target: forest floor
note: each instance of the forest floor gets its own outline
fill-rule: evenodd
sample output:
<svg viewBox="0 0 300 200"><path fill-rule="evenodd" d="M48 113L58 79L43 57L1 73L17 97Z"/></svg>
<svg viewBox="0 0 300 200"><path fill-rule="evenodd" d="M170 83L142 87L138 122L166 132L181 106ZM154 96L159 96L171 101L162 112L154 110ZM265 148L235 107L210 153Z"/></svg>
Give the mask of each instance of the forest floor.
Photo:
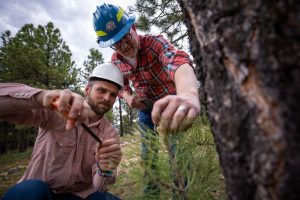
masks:
<svg viewBox="0 0 300 200"><path fill-rule="evenodd" d="M118 170L118 178L116 184L110 188L110 192L124 200L139 199L144 199L142 191L143 177L143 172L142 168L140 164L140 145L141 143L139 134L135 134L131 135L126 135L123 137L121 137L121 145L123 157ZM32 149L28 149L27 151L22 153L14 152L10 152L4 155L0 155L0 198L6 190L11 186L15 184L18 179L20 179L26 168L30 160ZM220 190L214 192L211 199L224 200L224 194L223 179L220 173Z"/></svg>

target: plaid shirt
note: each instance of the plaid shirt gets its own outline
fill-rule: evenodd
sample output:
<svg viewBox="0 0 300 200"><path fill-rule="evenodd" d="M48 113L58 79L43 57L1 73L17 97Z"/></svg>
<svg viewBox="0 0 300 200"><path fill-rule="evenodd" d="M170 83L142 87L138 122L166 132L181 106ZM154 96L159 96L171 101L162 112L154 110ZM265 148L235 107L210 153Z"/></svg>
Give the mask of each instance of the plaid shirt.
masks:
<svg viewBox="0 0 300 200"><path fill-rule="evenodd" d="M177 68L183 64L187 63L192 66L192 63L190 59L188 54L183 51L175 49L172 44L160 35L156 36L149 35L141 36L140 34L139 39L140 41L138 54L136 59L137 67L135 68L124 58L120 55L115 52L112 56L112 62L116 64L120 69L123 74L124 78L124 86L123 91L126 90L132 93L129 83L131 81L136 93L138 97L143 98L147 98L154 102L159 99L167 95L172 94L176 94L176 91L174 79L174 75ZM122 97L122 92L120 94Z"/></svg>

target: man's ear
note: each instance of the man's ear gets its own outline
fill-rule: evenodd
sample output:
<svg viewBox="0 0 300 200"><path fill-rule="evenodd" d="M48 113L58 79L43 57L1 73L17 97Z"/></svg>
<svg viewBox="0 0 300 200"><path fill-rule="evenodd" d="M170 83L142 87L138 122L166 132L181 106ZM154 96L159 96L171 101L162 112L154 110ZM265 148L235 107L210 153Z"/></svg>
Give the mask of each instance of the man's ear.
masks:
<svg viewBox="0 0 300 200"><path fill-rule="evenodd" d="M88 96L89 93L91 88L90 85L86 85L84 93L85 97Z"/></svg>

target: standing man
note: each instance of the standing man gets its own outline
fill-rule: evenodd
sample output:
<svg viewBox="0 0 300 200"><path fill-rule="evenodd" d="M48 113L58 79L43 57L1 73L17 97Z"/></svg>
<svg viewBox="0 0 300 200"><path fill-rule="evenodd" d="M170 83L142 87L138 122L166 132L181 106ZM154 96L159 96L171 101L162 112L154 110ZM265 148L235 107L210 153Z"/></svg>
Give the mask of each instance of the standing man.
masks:
<svg viewBox="0 0 300 200"><path fill-rule="evenodd" d="M4 83L0 84L0 119L14 123L39 127L39 131L35 143L31 160L25 173L19 182L4 194L3 200L75 200L85 199L89 200L104 199L110 199L115 200L120 199L115 196L107 192L107 186L116 182L116 170L121 160L121 153L118 134L111 124L103 115L112 108L119 91L123 86L123 77L117 66L111 63L98 65L94 70L88 81L85 91L85 99L79 95L68 90L44 90L30 87L22 84L12 83ZM82 121L103 141L101 145L92 137L79 125Z"/></svg>
<svg viewBox="0 0 300 200"><path fill-rule="evenodd" d="M135 17L127 14L121 7L109 4L103 4L98 6L94 14L94 28L96 32L99 46L103 48L109 47L115 50L112 56L112 62L116 64L124 75L125 85L121 93L122 96L130 107L139 109L139 123L142 128L146 126L155 131L155 125L157 126L160 133L170 134L186 130L201 111L198 96L197 82L191 60L186 52L177 49L161 35L138 35L134 23ZM159 187L154 183L148 182L144 189L145 193L149 189L155 190L159 193ZM142 142L142 159L145 160L149 151L148 147ZM155 160L146 162L155 170ZM135 95L129 85L130 80L135 90ZM155 148L154 151L159 151Z"/></svg>

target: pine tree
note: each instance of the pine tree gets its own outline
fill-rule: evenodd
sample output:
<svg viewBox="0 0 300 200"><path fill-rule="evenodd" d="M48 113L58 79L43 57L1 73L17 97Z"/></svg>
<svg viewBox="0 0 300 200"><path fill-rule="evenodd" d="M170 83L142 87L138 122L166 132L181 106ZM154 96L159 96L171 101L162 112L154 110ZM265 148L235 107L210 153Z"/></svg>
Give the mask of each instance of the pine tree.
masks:
<svg viewBox="0 0 300 200"><path fill-rule="evenodd" d="M17 33L15 37L11 37L9 30L4 32L1 37L3 45L0 50L0 80L3 82L13 81L14 82L19 82L38 87L52 89L50 88L63 89L67 88L77 90L78 82L77 78L78 70L74 66L74 61L71 60L71 53L68 46L62 39L59 29L55 28L53 23L49 22L46 26L42 26L34 27L33 24L25 24Z"/></svg>
<svg viewBox="0 0 300 200"><path fill-rule="evenodd" d="M88 56L88 60L85 60L83 64L84 68L85 66L83 73L83 77L86 81L87 80L89 76L92 72L94 68L100 64L102 64L104 61L102 54L103 53L99 52L100 51L94 48L89 49L90 53Z"/></svg>
<svg viewBox="0 0 300 200"><path fill-rule="evenodd" d="M130 10L134 12L137 12L139 17L136 23L138 29L145 32L151 32L155 28L159 30L160 34L165 34L171 42L174 45L180 48L186 47L187 41L187 30L183 21L183 15L180 7L176 0L161 0L157 1L149 0L142 0L140 1L136 1L135 7L131 7Z"/></svg>
<svg viewBox="0 0 300 200"><path fill-rule="evenodd" d="M26 84L31 86L48 89L70 89L77 92L80 91L78 75L79 70L74 67L74 61L71 60L71 52L68 46L62 39L59 29L55 28L53 23L49 22L46 26L42 26L34 27L33 24L26 24L17 32L15 36L12 36L10 31L8 30L2 33L1 37L2 43L0 50L0 82L17 82ZM20 127L14 134L20 134L21 139L18 141L20 149L20 151L25 151L28 143L26 139L35 137L35 130L24 127ZM0 129L5 131L2 126L8 126L4 123L0 123ZM6 139L2 137L0 143L0 144ZM8 131L1 134L7 135Z"/></svg>
<svg viewBox="0 0 300 200"><path fill-rule="evenodd" d="M206 115L203 115L197 119L189 130L175 134L159 134L159 140L145 140L145 138L158 137L150 130L144 133L145 136L142 139L149 148L148 160L155 160L158 164L158 169L154 171L150 165L146 165L142 162L142 168L144 172L150 176L150 179L160 185L161 191L159 196L150 195L141 197L136 197L136 199L165 199L194 200L194 199L201 200L224 199L224 184L222 178L221 180L222 174L215 146L211 132L209 123ZM143 175L140 173L140 182L144 181ZM159 149L158 153L150 150L152 149Z"/></svg>

